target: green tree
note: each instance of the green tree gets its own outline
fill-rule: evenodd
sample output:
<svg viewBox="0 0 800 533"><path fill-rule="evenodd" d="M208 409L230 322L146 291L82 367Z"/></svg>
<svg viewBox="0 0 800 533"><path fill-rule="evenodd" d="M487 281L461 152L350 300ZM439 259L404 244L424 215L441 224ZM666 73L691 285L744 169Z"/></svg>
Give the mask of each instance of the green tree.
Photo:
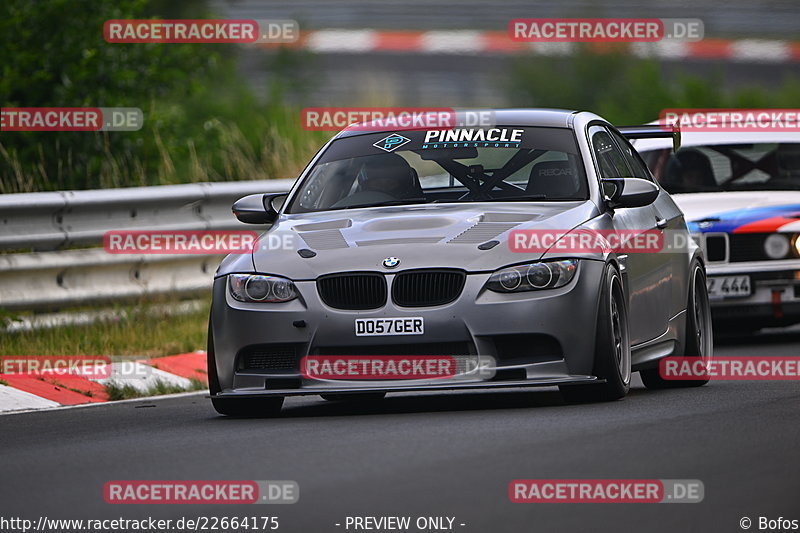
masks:
<svg viewBox="0 0 800 533"><path fill-rule="evenodd" d="M137 132L0 132L0 192L95 188L200 181L292 177L323 140L325 136L301 130L298 110L282 104L281 91L273 88L266 102L256 97L237 73L236 46L220 44L114 44L105 42L101 28L108 19L177 18L209 18L202 1L185 0L7 0L0 2L0 106L6 107L139 107L144 112L145 126ZM288 52L279 54L270 68L279 73L291 69L301 56Z"/></svg>
<svg viewBox="0 0 800 533"><path fill-rule="evenodd" d="M670 77L664 76L658 60L639 58L620 52L596 53L585 47L578 47L574 55L566 57L525 56L514 61L508 88L512 104L524 107L554 107L594 111L616 124L634 124L655 120L664 108L723 108L727 107L758 108L796 107L800 97L800 83L792 79L776 89L752 86L727 91L719 72L713 71L704 77L692 76L679 71Z"/></svg>
<svg viewBox="0 0 800 533"><path fill-rule="evenodd" d="M222 70L224 62L217 51L206 45L110 44L103 41L102 26L107 19L150 18L145 0L54 0L39 2L24 0L6 0L0 8L0 55L3 59L0 81L0 106L10 107L141 107L147 114L159 102L190 98L203 89L202 79ZM157 139L150 138L148 129L137 133L31 132L5 132L0 138L0 176L3 184L20 181L33 182L40 188L80 188L102 173L105 165L127 166L126 154L136 154L142 166L158 157Z"/></svg>

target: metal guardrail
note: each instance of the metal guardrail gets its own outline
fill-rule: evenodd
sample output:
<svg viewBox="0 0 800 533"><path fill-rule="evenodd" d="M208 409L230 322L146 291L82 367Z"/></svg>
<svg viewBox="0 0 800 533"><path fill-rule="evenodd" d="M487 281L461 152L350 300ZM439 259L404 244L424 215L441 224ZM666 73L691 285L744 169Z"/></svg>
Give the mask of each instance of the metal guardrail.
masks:
<svg viewBox="0 0 800 533"><path fill-rule="evenodd" d="M71 306L113 302L161 294L194 295L208 291L221 255L128 255L108 254L101 248L57 250L67 246L100 244L107 230L216 230L248 228L232 216L231 205L236 199L252 193L288 191L294 180L268 180L262 181L216 183L95 190L0 195L0 250L35 250L31 253L0 253L0 308L15 310L57 309Z"/></svg>
<svg viewBox="0 0 800 533"><path fill-rule="evenodd" d="M797 17L800 12L800 4L795 0L728 0L724 3L679 1L667 2L660 0L541 0L535 3L528 0L407 0L400 2L388 2L379 0L296 0L211 0L208 8L224 17L234 19L294 19L300 22L301 30L325 28L347 28L352 29L379 28L396 30L419 29L505 29L512 18L604 17L655 18L700 18L705 22L707 36L717 37L731 35L756 37L795 36L797 32Z"/></svg>
<svg viewBox="0 0 800 533"><path fill-rule="evenodd" d="M0 195L0 250L17 249L50 250L78 244L95 244L101 242L104 233L109 230L217 230L242 228L229 209L235 200L248 194L263 192L281 192L289 190L294 180L265 180L257 181L210 183L96 190L14 194Z"/></svg>

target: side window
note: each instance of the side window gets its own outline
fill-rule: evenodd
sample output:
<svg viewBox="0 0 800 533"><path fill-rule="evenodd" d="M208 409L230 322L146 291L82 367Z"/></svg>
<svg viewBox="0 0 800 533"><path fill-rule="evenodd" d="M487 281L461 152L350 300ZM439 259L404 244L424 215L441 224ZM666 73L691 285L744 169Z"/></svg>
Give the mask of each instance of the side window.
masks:
<svg viewBox="0 0 800 533"><path fill-rule="evenodd" d="M627 164L624 156L622 152L613 140L608 130L600 126L590 126L589 133L592 147L600 172L602 178L611 178L630 177L632 174Z"/></svg>
<svg viewBox="0 0 800 533"><path fill-rule="evenodd" d="M617 133L612 131L611 133L618 145L621 149L629 166L633 172L630 177L635 177L647 179L653 181L651 176L647 169L646 165L642 161L639 155L626 139Z"/></svg>
<svg viewBox="0 0 800 533"><path fill-rule="evenodd" d="M659 183L663 183L664 169L670 159L671 153L671 149L656 149L654 150L645 151L640 154L646 163L652 174Z"/></svg>

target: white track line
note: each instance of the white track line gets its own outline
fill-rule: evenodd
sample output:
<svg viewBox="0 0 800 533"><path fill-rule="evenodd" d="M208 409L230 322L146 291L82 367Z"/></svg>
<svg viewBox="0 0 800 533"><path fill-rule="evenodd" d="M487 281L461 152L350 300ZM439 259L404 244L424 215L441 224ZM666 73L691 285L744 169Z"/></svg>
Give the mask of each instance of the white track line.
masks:
<svg viewBox="0 0 800 533"><path fill-rule="evenodd" d="M173 394L113 401L105 402L97 402L75 405L60 405L55 402L51 402L55 406L42 408L31 408L23 410L7 411L0 412L0 416L22 414L36 412L56 411L65 410L94 408L104 406L109 406L139 402L148 402L167 399L171 399L194 396L208 396L209 390L199 390ZM8 387L0 386L0 393L2 388L12 388Z"/></svg>

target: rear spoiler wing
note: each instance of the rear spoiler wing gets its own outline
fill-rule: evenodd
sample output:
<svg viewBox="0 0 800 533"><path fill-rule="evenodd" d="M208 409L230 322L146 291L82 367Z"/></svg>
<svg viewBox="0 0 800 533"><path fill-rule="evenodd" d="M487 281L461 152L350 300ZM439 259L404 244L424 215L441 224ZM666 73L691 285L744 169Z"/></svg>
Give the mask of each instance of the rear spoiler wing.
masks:
<svg viewBox="0 0 800 533"><path fill-rule="evenodd" d="M667 125L642 125L638 126L621 126L616 129L625 137L629 139L669 138L673 139L673 151L677 152L681 144L681 135L678 125L671 126Z"/></svg>

